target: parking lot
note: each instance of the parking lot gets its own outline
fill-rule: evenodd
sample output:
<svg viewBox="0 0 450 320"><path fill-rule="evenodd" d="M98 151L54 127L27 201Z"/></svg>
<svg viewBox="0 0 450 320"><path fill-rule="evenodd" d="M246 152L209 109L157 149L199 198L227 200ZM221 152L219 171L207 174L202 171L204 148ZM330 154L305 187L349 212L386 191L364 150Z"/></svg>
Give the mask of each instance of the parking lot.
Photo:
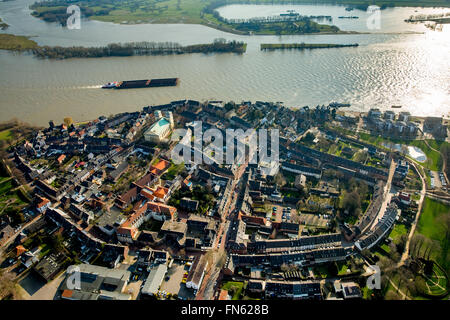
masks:
<svg viewBox="0 0 450 320"><path fill-rule="evenodd" d="M278 205L273 205L271 209L272 211L271 217L277 222L287 221L287 222L291 221L296 214L296 210L290 207L286 207Z"/></svg>
<svg viewBox="0 0 450 320"><path fill-rule="evenodd" d="M160 289L161 291L165 291L172 294L176 294L182 298L188 298L193 299L193 294L192 290L186 288L186 285L182 281L184 273L190 269L183 264L174 261L173 265L168 271Z"/></svg>

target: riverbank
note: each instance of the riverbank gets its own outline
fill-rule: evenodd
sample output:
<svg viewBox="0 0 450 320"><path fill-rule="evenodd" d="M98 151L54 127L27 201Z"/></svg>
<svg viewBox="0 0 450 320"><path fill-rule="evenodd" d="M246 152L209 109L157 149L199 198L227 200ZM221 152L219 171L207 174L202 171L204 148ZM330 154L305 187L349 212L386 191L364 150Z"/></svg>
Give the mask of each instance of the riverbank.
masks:
<svg viewBox="0 0 450 320"><path fill-rule="evenodd" d="M287 44L286 43L282 44L261 44L260 47L261 50L274 50L295 49L300 49L298 50L307 49L314 49L335 48L352 47L356 47L360 46L357 43L353 44L319 44L297 43L291 43Z"/></svg>

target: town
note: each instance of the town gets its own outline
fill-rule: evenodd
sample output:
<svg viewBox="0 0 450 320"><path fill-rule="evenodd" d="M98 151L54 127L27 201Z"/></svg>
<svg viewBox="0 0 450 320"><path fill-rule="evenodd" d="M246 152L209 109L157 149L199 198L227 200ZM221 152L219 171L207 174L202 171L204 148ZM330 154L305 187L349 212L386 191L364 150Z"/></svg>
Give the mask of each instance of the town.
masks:
<svg viewBox="0 0 450 320"><path fill-rule="evenodd" d="M4 123L0 129L2 167L0 188L0 299L128 300L244 300L289 299L339 300L354 299L441 299L448 296L450 263L447 252L450 233L450 196L448 186L450 145L447 141L449 120L439 117L417 117L407 112L381 111L375 107L365 113L346 111L347 105L336 103L314 107L290 108L279 102L250 102L198 101L185 99L162 105L145 106L141 111L128 112L79 123L68 117L61 123L50 122L46 128L29 127L19 123ZM179 142L170 138L175 129L197 130L200 121L202 133L214 127L224 134L227 129L279 129L279 159L253 163L248 156L255 147L247 136L236 136L232 142L245 145L245 154L237 153L234 163L215 162L211 141L205 141L201 154L205 162L187 161L178 164L172 158L172 151ZM79 282L74 286L70 280L72 276Z"/></svg>

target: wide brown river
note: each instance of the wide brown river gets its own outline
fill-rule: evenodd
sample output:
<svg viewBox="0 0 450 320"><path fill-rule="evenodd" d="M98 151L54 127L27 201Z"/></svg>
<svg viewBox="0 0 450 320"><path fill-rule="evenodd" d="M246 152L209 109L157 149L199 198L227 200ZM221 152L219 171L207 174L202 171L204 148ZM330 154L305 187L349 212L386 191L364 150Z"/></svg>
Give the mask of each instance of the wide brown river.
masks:
<svg viewBox="0 0 450 320"><path fill-rule="evenodd" d="M237 36L199 25L122 25L92 21L82 21L81 30L69 30L58 25L46 23L30 16L28 6L33 0L17 0L9 2L0 2L0 17L12 27L2 32L35 36L34 40L42 45L83 46L102 45L113 42L144 41L172 41L184 44L207 43L217 38L233 39L248 42L247 52L243 55L227 54L162 56L59 60L42 60L29 55L0 51L0 122L15 117L41 126L52 119L60 123L65 116L72 116L74 120L80 121L120 112L138 110L144 106L186 98L201 100L207 99L284 101L287 106L297 107L325 104L335 101L352 104L351 110L367 110L372 107L388 108L392 105L403 105L402 109L418 115L450 116L450 28L447 24L442 31L430 31L421 24L408 24L402 21L413 14L443 12L449 9L395 8L381 11L381 29L373 31L379 34L341 35L268 36ZM367 14L361 11L353 11L361 18L354 21L337 21L344 7L331 6L227 6L218 11L227 18L246 18L278 14L290 8L307 15L333 15L333 22L344 30L368 31L365 23ZM178 87L124 90L103 90L99 87L108 81L141 79L179 76L180 82ZM360 47L296 51L263 52L259 50L260 43L289 43L294 42L317 43L359 43ZM426 33L420 34L404 34L409 31Z"/></svg>

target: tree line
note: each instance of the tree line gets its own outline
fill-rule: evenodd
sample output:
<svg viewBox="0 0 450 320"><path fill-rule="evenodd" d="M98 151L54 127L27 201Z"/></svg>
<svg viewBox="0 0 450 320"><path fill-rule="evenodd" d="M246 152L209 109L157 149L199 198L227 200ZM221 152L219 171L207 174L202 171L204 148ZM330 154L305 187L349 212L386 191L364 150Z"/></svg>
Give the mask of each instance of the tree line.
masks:
<svg viewBox="0 0 450 320"><path fill-rule="evenodd" d="M36 56L42 58L56 59L79 58L106 57L140 56L151 55L181 54L192 53L244 53L246 50L246 45L244 42L232 41L227 42L225 39L216 39L213 43L207 44L202 44L183 46L178 43L172 42L142 42L114 43L101 47L89 47L75 46L71 47L51 46L42 46L32 49L32 53Z"/></svg>

